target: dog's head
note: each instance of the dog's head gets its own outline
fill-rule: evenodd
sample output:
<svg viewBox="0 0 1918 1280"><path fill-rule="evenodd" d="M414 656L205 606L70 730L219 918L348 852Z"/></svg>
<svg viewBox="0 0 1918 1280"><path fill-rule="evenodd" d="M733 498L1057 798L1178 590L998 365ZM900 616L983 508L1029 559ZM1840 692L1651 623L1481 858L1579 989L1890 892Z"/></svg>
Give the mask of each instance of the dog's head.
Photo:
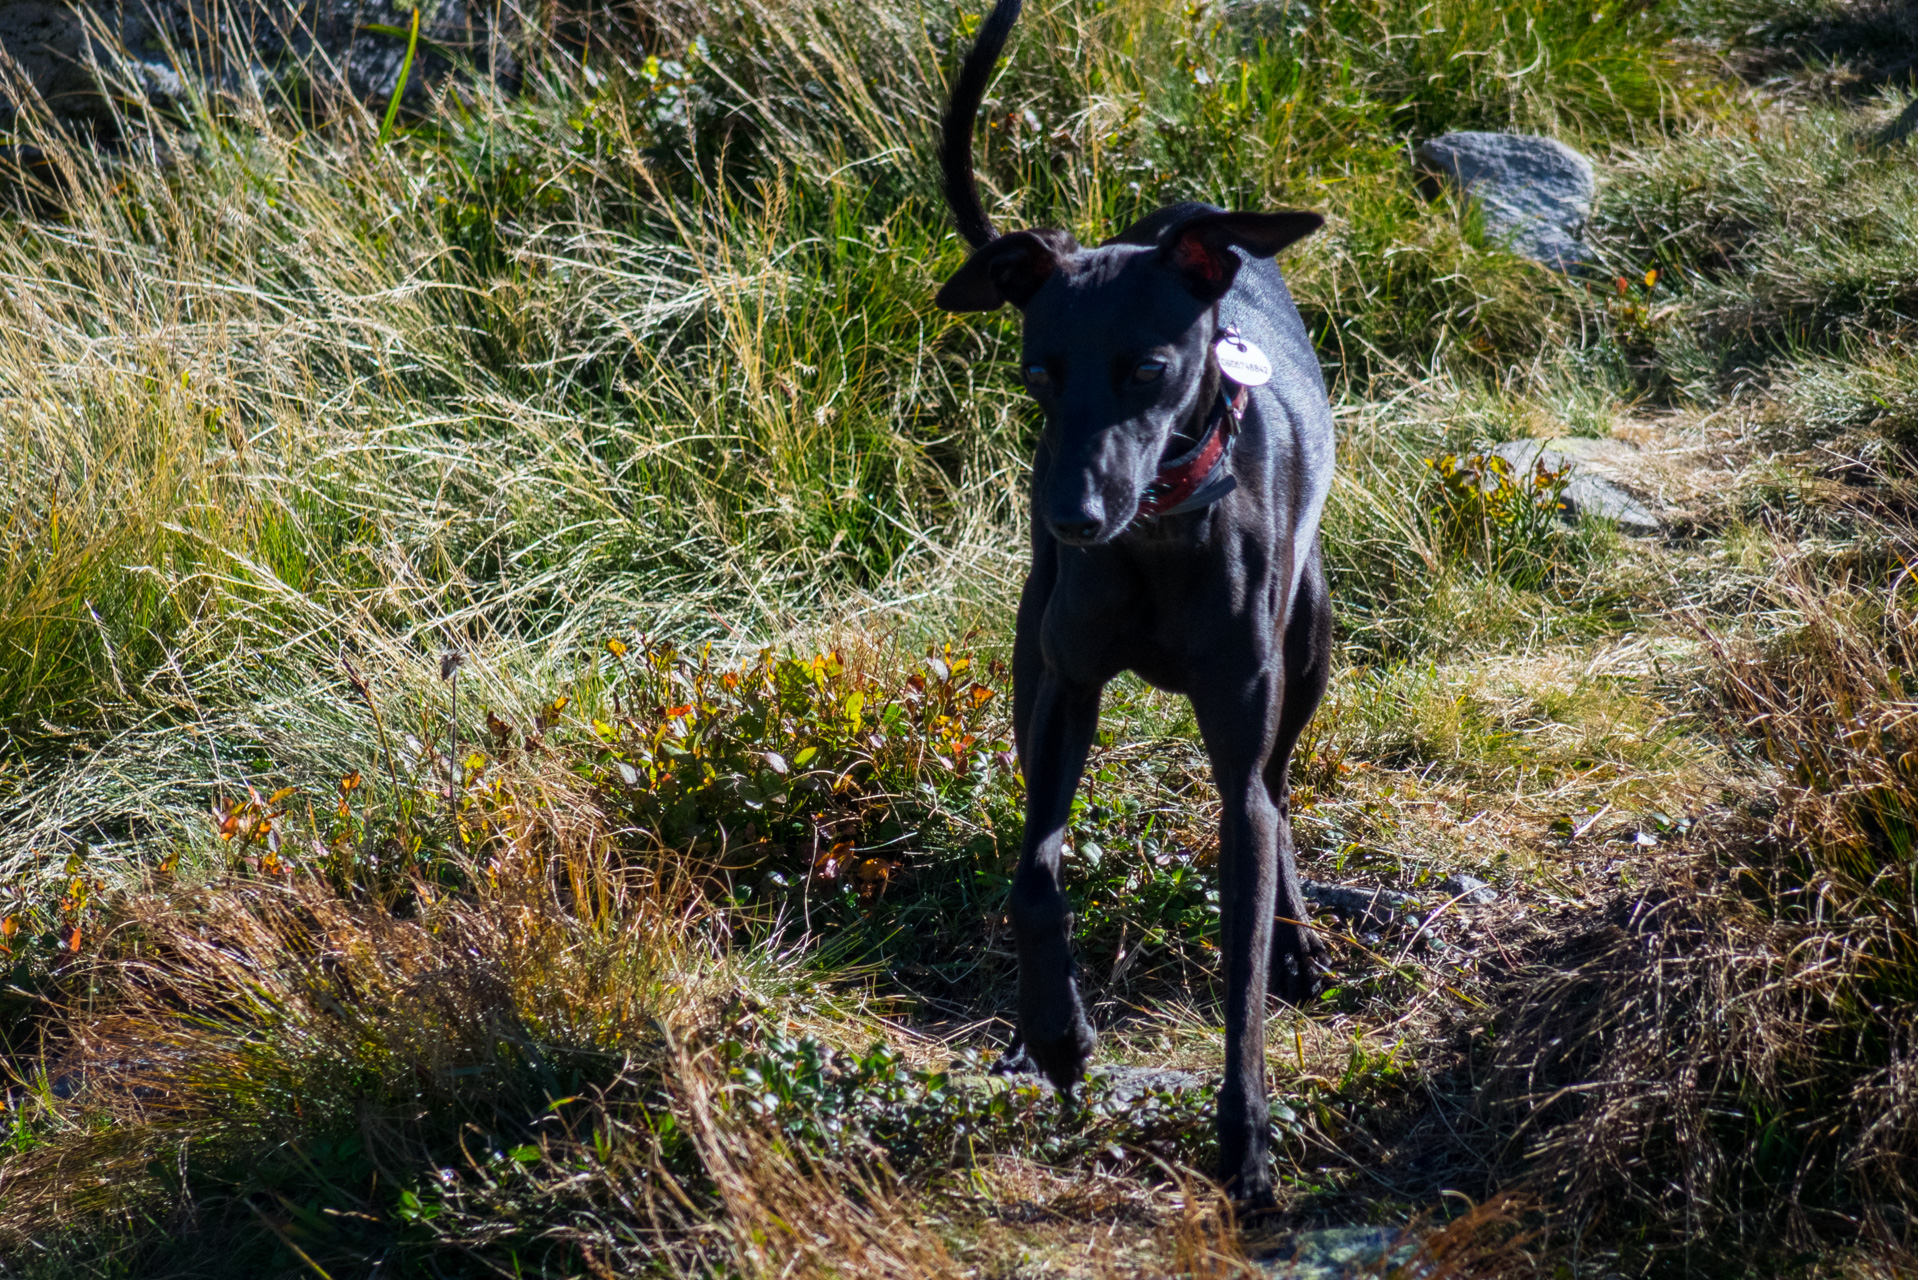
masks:
<svg viewBox="0 0 1918 1280"><path fill-rule="evenodd" d="M978 249L937 294L937 304L951 311L987 311L1009 302L1025 314L1021 370L1024 384L1045 413L1055 452L1046 489L1038 495L1041 516L1061 543L1086 546L1111 540L1129 526L1175 430L1210 411L1208 361L1213 342L1215 306L1232 285L1244 261L1233 249L1268 258L1323 224L1318 214L1202 211L1169 224L1151 243L1114 242L1084 250L1065 231L1031 230L1001 236Z"/></svg>

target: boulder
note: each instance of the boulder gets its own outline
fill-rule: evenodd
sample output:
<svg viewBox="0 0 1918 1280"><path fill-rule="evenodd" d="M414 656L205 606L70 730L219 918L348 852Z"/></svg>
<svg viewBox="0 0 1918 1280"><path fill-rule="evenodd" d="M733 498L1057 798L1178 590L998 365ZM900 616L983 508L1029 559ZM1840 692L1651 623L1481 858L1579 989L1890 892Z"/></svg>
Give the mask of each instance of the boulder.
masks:
<svg viewBox="0 0 1918 1280"><path fill-rule="evenodd" d="M1489 230L1516 252L1553 269L1569 273L1590 262L1593 255L1580 238L1591 213L1597 186L1591 160L1555 139L1540 136L1467 131L1449 133L1420 144L1412 154L1413 166L1435 190L1438 182L1450 182L1479 201Z"/></svg>
<svg viewBox="0 0 1918 1280"><path fill-rule="evenodd" d="M115 116L109 98L139 96L159 106L182 98L181 67L227 88L278 83L292 88L311 83L339 85L377 110L384 107L399 86L408 40L375 27L406 30L414 6L389 0L76 0L17 0L0 4L0 48L13 68L60 122L110 136ZM432 85L460 63L508 83L518 71L502 37L511 34L511 24L494 20L506 10L483 0L422 0L420 44L406 84L405 101L422 104ZM13 130L18 108L0 84L0 130Z"/></svg>
<svg viewBox="0 0 1918 1280"><path fill-rule="evenodd" d="M1548 471L1568 470L1567 483L1561 496L1569 519L1588 514L1613 520L1624 533L1643 536L1659 533L1664 523L1652 509L1616 482L1637 452L1632 445L1622 440L1575 437L1564 437L1550 440L1525 439L1502 443L1492 451L1509 465L1514 479L1523 482L1541 462Z"/></svg>

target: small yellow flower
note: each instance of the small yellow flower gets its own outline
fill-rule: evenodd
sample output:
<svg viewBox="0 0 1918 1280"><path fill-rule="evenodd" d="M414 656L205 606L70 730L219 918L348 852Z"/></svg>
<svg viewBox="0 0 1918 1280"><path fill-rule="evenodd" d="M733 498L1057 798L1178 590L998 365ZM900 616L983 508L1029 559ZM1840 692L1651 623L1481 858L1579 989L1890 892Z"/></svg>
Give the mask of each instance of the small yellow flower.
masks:
<svg viewBox="0 0 1918 1280"><path fill-rule="evenodd" d="M606 649L617 658L623 658L627 652L627 646L620 640L616 638L611 638L606 641Z"/></svg>

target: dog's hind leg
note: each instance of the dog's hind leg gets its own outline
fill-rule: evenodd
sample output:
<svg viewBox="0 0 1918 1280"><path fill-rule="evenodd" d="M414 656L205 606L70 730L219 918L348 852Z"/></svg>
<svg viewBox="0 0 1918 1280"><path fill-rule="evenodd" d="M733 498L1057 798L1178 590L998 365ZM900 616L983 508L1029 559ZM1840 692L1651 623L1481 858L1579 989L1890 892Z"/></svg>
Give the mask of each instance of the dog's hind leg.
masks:
<svg viewBox="0 0 1918 1280"><path fill-rule="evenodd" d="M1026 823L1022 854L1007 903L1018 956L1018 1016L1020 1045L1029 1060L1063 1092L1081 1078L1095 1041L1073 979L1069 907L1061 885L1061 858L1064 830L1097 724L1101 690L1074 688L1034 661L1036 687L1031 690L1018 743L1027 790ZM1036 637L1021 626L1021 639L1036 646Z"/></svg>
<svg viewBox="0 0 1918 1280"><path fill-rule="evenodd" d="M1269 980L1271 992L1298 1005L1315 995L1327 949L1312 927L1300 887L1290 817L1289 766L1294 747L1322 700L1330 680L1331 616L1319 545L1314 540L1282 638L1285 679L1282 707L1273 749L1264 767L1265 786L1277 810L1277 849L1278 877Z"/></svg>

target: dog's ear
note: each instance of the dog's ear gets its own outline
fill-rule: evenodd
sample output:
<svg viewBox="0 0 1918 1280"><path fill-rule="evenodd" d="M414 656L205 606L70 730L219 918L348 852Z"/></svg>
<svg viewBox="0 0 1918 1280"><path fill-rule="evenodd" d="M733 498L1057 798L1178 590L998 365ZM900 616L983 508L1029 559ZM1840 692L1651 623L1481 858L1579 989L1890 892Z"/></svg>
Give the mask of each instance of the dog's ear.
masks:
<svg viewBox="0 0 1918 1280"><path fill-rule="evenodd" d="M1242 212L1201 213L1166 231L1160 241L1160 261L1181 275L1188 288L1203 300L1214 301L1230 288L1242 261L1230 249L1235 246L1256 258L1269 258L1292 243L1317 230L1325 221L1320 214L1300 210L1274 213Z"/></svg>
<svg viewBox="0 0 1918 1280"><path fill-rule="evenodd" d="M937 306L953 312L991 311L1008 302L1022 310L1041 286L1057 269L1060 259L1078 248L1072 236L1062 231L1043 229L1022 231L1001 236L975 251L965 264L946 282L934 299Z"/></svg>

